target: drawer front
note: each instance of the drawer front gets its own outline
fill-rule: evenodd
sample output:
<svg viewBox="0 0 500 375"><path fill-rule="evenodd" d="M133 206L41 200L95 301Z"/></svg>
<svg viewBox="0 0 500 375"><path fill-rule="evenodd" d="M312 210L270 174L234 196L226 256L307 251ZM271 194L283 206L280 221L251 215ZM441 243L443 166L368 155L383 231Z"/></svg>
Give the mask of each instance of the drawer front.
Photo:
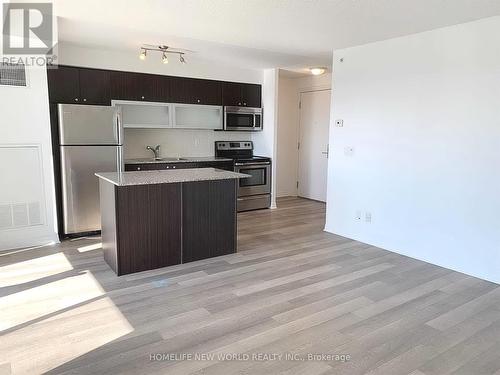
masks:
<svg viewBox="0 0 500 375"><path fill-rule="evenodd" d="M157 170L176 169L201 168L215 168L222 169L230 171L234 171L234 166L232 161L209 161L205 162L190 162L168 163L152 163L130 164L125 164L125 171Z"/></svg>
<svg viewBox="0 0 500 375"><path fill-rule="evenodd" d="M197 167L200 168L214 168L226 170L230 171L234 171L234 166L233 162L219 161L214 161L212 162L199 162Z"/></svg>
<svg viewBox="0 0 500 375"><path fill-rule="evenodd" d="M141 164L126 164L125 167L125 171L141 171L154 170L158 170L177 169L190 168L190 166L186 166L183 164L192 164L190 163L145 163Z"/></svg>
<svg viewBox="0 0 500 375"><path fill-rule="evenodd" d="M237 210L238 212L254 210L266 208L269 208L271 204L271 197L270 193L265 195L258 195L243 197L238 197L237 202Z"/></svg>

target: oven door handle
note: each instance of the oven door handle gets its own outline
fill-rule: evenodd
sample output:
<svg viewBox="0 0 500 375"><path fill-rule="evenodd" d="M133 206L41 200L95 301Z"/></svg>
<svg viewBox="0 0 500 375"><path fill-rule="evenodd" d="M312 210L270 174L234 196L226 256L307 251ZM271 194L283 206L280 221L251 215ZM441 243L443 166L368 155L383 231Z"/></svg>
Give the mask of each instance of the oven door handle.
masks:
<svg viewBox="0 0 500 375"><path fill-rule="evenodd" d="M250 163L236 163L233 165L241 167L252 166L264 166L272 164L269 162L254 162Z"/></svg>

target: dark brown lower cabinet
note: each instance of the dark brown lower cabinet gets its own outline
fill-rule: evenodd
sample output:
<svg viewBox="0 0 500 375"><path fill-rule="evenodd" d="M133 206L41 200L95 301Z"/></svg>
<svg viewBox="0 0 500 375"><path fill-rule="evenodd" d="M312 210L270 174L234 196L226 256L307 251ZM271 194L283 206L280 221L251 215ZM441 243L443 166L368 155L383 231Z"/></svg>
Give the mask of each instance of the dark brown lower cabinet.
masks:
<svg viewBox="0 0 500 375"><path fill-rule="evenodd" d="M236 211L236 180L219 180L215 181L202 181L183 184L182 192L183 216L183 248L182 259L184 263L207 258L228 254L235 252L236 246L236 215L230 214Z"/></svg>
<svg viewBox="0 0 500 375"><path fill-rule="evenodd" d="M103 250L105 259L114 271L119 275L153 269L181 263L182 240L181 233L182 215L181 184L164 184L121 186L116 186L100 179L100 188Z"/></svg>
<svg viewBox="0 0 500 375"><path fill-rule="evenodd" d="M118 275L123 275L236 252L236 194L237 180L227 180L139 185L117 186L100 178L100 195L102 230L102 246L105 260Z"/></svg>

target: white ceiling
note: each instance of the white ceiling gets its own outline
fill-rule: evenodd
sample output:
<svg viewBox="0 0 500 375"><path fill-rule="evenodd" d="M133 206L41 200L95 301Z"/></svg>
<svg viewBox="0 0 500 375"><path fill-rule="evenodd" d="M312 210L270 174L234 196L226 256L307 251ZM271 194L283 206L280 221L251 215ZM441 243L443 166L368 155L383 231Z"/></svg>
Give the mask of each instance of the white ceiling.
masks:
<svg viewBox="0 0 500 375"><path fill-rule="evenodd" d="M138 51L140 44L165 44L196 51L198 57L210 60L224 60L244 67L257 68L281 67L296 68L318 65L330 65L332 50L419 32L500 14L500 0L230 0L143 0L139 1L111 0L54 0L59 27L59 40L94 47Z"/></svg>

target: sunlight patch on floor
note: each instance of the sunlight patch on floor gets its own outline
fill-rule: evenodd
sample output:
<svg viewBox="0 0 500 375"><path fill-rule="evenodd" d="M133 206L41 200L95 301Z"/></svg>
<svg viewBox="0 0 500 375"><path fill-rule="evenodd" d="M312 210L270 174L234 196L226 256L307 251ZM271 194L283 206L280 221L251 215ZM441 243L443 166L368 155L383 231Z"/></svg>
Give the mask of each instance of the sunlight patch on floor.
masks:
<svg viewBox="0 0 500 375"><path fill-rule="evenodd" d="M89 251L100 249L102 248L102 243L100 242L98 243L97 243L80 247L78 249L79 252L82 253Z"/></svg>
<svg viewBox="0 0 500 375"><path fill-rule="evenodd" d="M88 303L80 305L71 309L4 335L0 344L0 362L10 362L12 366L12 373L42 373L58 367L66 363L95 350L133 331L132 327L110 298L103 296L103 297ZM92 284L91 278L87 275L85 280ZM91 284L89 290L93 288ZM47 346L51 350L46 350Z"/></svg>
<svg viewBox="0 0 500 375"><path fill-rule="evenodd" d="M103 296L104 292L100 285L90 273L83 272L51 282L8 295L0 298L0 330L11 328L17 325L29 322L34 319L44 318L47 315L99 296Z"/></svg>
<svg viewBox="0 0 500 375"><path fill-rule="evenodd" d="M50 276L56 275L62 272L68 271L74 269L63 253L58 253L40 257L0 267L0 287L4 287L26 283Z"/></svg>

